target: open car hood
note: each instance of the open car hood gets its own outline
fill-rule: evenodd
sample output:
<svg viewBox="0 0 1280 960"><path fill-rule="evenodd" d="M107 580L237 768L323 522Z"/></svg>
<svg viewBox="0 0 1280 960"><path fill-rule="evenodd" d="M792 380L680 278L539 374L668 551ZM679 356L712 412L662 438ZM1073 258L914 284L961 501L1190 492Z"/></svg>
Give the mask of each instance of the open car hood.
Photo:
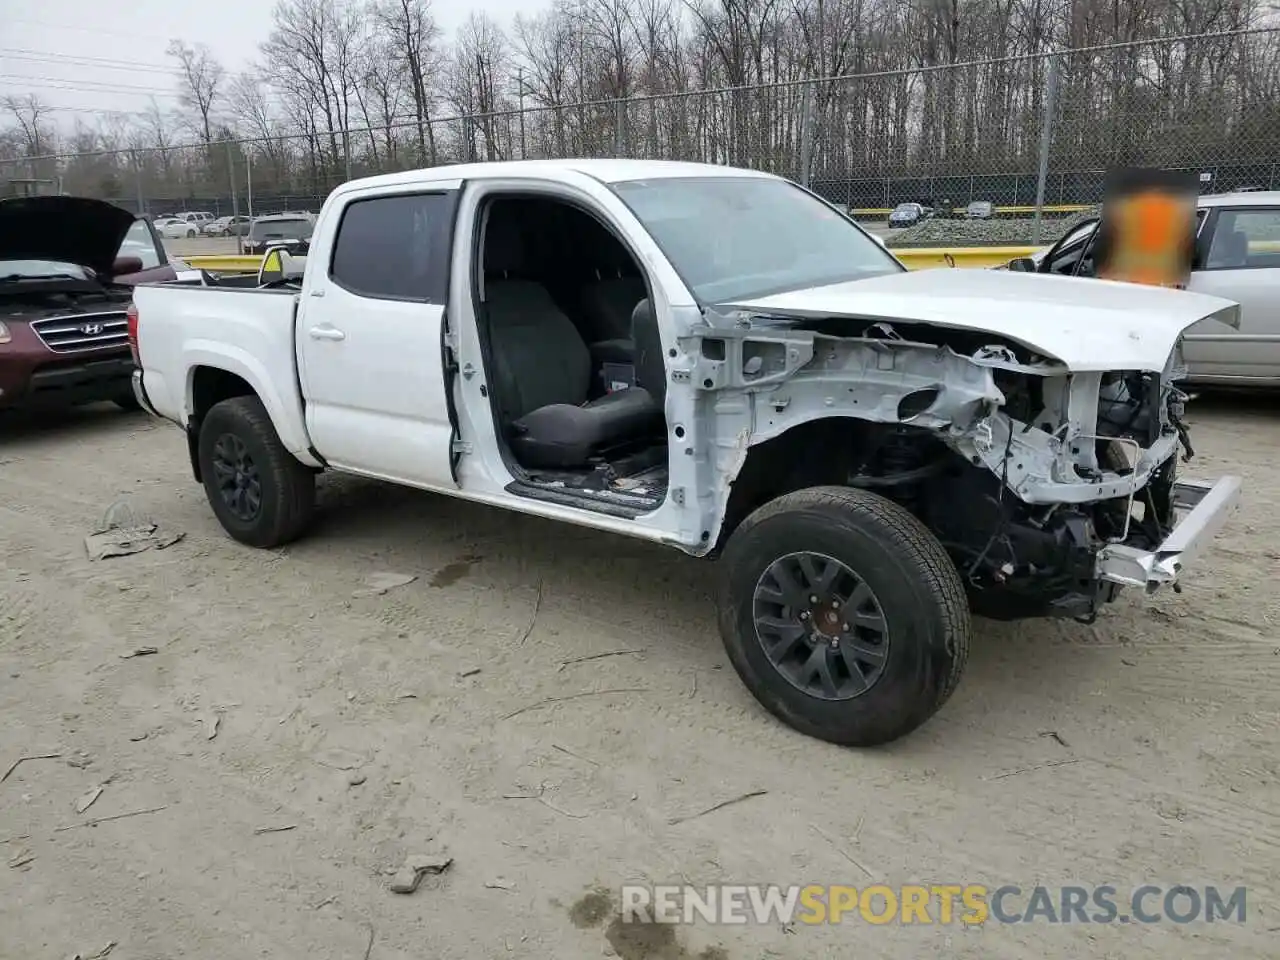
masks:
<svg viewBox="0 0 1280 960"><path fill-rule="evenodd" d="M990 333L1018 343L1039 354L1057 359L1074 371L1164 370L1181 333L1200 320L1213 319L1238 328L1240 305L1224 299L1196 293L1124 283L977 269L934 269L900 273L789 292L723 305L769 316L805 318L841 317L896 323L922 323L945 328Z"/></svg>
<svg viewBox="0 0 1280 960"><path fill-rule="evenodd" d="M128 231L136 218L132 213L104 201L79 197L50 196L0 199L0 259L25 259L58 261L88 267L107 280L111 277L113 263Z"/></svg>

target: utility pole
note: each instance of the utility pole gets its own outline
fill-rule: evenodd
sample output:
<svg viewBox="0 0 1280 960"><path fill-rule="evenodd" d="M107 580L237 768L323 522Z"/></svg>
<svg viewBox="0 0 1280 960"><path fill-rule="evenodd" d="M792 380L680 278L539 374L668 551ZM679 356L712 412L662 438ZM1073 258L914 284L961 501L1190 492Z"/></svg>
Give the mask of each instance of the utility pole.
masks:
<svg viewBox="0 0 1280 960"><path fill-rule="evenodd" d="M522 66L518 68L517 77L518 109L520 144L520 156L522 160L527 158L524 108L525 86Z"/></svg>

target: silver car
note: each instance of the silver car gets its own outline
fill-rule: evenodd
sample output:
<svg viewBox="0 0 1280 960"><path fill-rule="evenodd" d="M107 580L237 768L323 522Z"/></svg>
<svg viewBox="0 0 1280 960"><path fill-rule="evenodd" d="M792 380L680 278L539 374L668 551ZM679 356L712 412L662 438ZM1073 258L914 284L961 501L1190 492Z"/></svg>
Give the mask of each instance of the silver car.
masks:
<svg viewBox="0 0 1280 960"><path fill-rule="evenodd" d="M1199 197L1197 205L1197 250L1188 289L1229 299L1241 304L1241 321L1238 330L1212 320L1201 321L1187 332L1184 353L1192 381L1203 384L1280 386L1280 191L1245 191ZM1082 277L1093 277L1092 240L1099 221L1095 218L1079 223L1053 245L1014 265L1013 269Z"/></svg>

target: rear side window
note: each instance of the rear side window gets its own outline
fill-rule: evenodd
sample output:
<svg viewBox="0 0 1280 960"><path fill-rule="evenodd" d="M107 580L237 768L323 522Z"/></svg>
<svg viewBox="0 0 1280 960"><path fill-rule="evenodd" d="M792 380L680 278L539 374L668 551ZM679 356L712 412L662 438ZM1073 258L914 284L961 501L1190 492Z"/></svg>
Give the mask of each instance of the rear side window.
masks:
<svg viewBox="0 0 1280 960"><path fill-rule="evenodd" d="M1280 208L1257 207L1242 209L1221 209L1214 229L1206 264L1207 269L1252 269L1280 267Z"/></svg>
<svg viewBox="0 0 1280 960"><path fill-rule="evenodd" d="M443 303L446 296L455 193L435 193L374 198L352 202L344 211L340 222L330 267L330 277L337 284L352 293L371 298Z"/></svg>

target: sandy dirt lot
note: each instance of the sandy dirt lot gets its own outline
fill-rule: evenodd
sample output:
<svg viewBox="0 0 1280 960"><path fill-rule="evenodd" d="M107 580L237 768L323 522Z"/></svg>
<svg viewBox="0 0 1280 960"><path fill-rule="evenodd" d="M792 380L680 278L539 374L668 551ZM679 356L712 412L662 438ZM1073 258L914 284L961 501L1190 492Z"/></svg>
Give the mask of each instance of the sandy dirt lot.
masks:
<svg viewBox="0 0 1280 960"><path fill-rule="evenodd" d="M370 482L323 478L320 522L309 538L277 553L241 548L221 533L189 471L178 430L110 407L0 425L0 770L29 755L0 785L0 956L24 960L94 955L113 940L112 960L267 958L624 958L630 960L899 957L1275 958L1280 840L1280 593L1280 409L1274 402L1213 399L1192 405L1199 456L1186 475L1243 472L1248 500L1178 595L1124 596L1096 623L979 624L968 672L948 707L917 734L886 749L858 753L795 735L760 710L729 669L714 626L710 566L650 546ZM614 899L623 882L1112 885L1247 885L1247 923L924 926L619 926ZM186 536L167 550L90 562L83 538L117 500ZM406 897L387 888L407 854L448 853L453 866ZM358 595L367 576L386 571L417 577L383 595ZM710 806L760 790L760 795L700 816Z"/></svg>

